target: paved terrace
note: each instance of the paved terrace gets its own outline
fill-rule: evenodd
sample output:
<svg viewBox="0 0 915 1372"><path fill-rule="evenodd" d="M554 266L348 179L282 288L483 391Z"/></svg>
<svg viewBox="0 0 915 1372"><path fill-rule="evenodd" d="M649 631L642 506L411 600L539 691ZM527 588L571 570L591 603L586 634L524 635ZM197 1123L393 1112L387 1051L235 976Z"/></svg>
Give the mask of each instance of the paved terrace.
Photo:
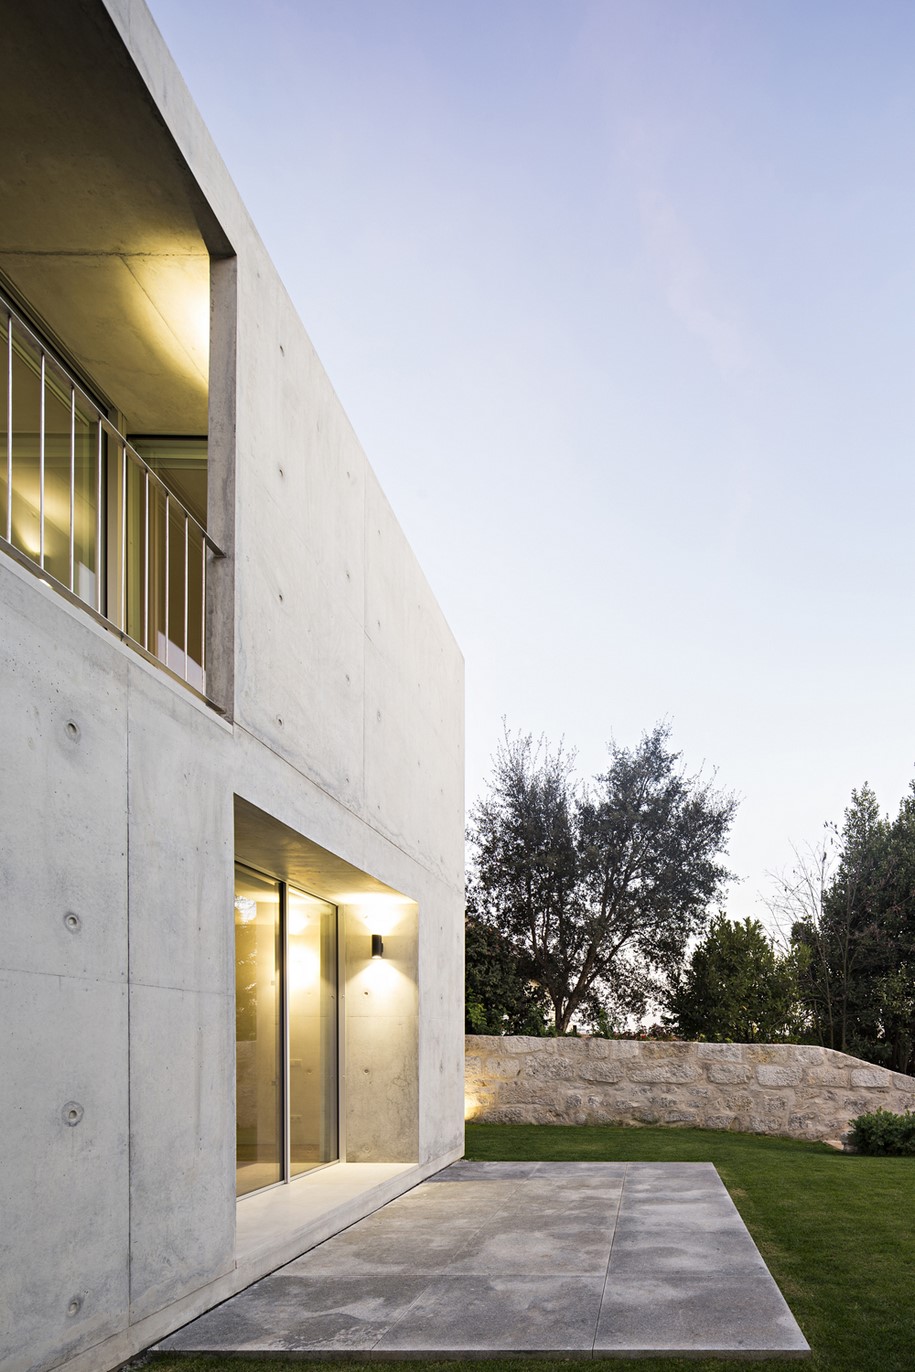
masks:
<svg viewBox="0 0 915 1372"><path fill-rule="evenodd" d="M367 1357L530 1355L604 1357L639 1354L805 1356L809 1347L712 1165L697 1163L485 1163L459 1162L206 1314L158 1345L172 1352L230 1351Z"/></svg>

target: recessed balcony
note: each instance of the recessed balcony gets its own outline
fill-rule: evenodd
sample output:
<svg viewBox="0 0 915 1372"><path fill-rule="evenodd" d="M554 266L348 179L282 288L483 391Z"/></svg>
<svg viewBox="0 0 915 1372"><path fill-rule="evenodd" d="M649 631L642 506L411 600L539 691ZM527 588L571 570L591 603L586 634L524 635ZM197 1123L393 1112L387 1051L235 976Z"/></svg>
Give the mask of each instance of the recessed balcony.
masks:
<svg viewBox="0 0 915 1372"><path fill-rule="evenodd" d="M147 656L154 659L203 695L206 691L206 608L208 564L222 553L206 532L206 439L164 437L129 440L10 301L0 293L0 348L5 374L0 405L0 543L47 582L81 602Z"/></svg>
<svg viewBox="0 0 915 1372"><path fill-rule="evenodd" d="M36 1L6 8L4 38L10 53L19 55L0 94L0 293L0 549L105 622L138 650L228 711L232 701L234 394L234 270L231 246L112 25L103 17L88 27L82 7ZM216 540L229 556L215 578ZM206 623L212 639L207 680Z"/></svg>

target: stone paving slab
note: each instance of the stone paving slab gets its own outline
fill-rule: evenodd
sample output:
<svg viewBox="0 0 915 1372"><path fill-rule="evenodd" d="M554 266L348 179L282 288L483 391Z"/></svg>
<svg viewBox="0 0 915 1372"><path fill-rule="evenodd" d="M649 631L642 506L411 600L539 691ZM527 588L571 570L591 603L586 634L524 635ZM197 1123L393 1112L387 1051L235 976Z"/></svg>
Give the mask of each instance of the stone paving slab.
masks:
<svg viewBox="0 0 915 1372"><path fill-rule="evenodd" d="M481 1357L495 1353L522 1352L528 1355L564 1353L585 1349L590 1353L600 1309L605 1276L554 1275L533 1277L467 1276L461 1279L449 1277L430 1285L406 1315L381 1337L373 1352L406 1355L420 1351L433 1355L475 1354Z"/></svg>
<svg viewBox="0 0 915 1372"><path fill-rule="evenodd" d="M657 1275L624 1273L607 1281L593 1352L662 1352L671 1356L682 1354L804 1354L810 1351L785 1301L766 1269L728 1276L720 1272L703 1273L679 1270Z"/></svg>
<svg viewBox="0 0 915 1372"><path fill-rule="evenodd" d="M457 1163L194 1321L158 1345L169 1352L287 1352L316 1357L490 1356L509 1353L602 1358L643 1354L805 1356L810 1350L712 1164L618 1163Z"/></svg>

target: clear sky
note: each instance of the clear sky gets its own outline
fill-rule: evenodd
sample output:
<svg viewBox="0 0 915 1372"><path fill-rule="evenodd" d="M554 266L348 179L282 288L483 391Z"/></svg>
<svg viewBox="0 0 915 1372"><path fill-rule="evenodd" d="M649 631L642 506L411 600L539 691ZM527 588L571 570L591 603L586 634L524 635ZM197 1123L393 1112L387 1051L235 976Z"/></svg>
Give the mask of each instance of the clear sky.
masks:
<svg viewBox="0 0 915 1372"><path fill-rule="evenodd" d="M609 736L628 744L663 716L690 766L717 767L720 782L744 797L732 837L730 914L762 916L767 871L788 866L791 842L813 841L865 779L893 812L915 771L915 377L915 4L887 0L280 0L151 0L151 7L467 658L467 801L479 792L505 715L510 726L574 744L585 776L602 769Z"/></svg>

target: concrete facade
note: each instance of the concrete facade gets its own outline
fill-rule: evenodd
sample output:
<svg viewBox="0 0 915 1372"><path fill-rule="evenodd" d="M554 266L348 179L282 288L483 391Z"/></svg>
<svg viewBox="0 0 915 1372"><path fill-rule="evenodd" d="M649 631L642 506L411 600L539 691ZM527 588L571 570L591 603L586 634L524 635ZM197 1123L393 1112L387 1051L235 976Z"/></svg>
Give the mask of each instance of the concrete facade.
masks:
<svg viewBox="0 0 915 1372"><path fill-rule="evenodd" d="M16 57L10 102L36 101L21 122L22 149L10 138L0 158L0 272L71 362L140 431L208 434L207 529L225 556L209 564L206 692L193 692L48 581L0 539L0 879L5 896L0 964L0 1067L6 1111L0 1139L4 1260L0 1274L0 1364L10 1372L108 1369L459 1157L463 1147L463 668L459 651L307 337L144 5L138 0L81 0L69 7L3 1L4 27ZM243 842L244 858L338 906L342 929L342 1161L235 1202L235 1014L232 864ZM181 312L191 292L203 290L209 321L202 355ZM372 967L368 947L382 911L386 959ZM91 173L98 193L77 198Z"/></svg>
<svg viewBox="0 0 915 1372"><path fill-rule="evenodd" d="M667 1125L742 1131L845 1144L852 1118L880 1108L898 1112L915 1109L915 1079L819 1046L783 1044L771 1045L559 1038L469 1036L466 1040L466 1119L486 1123Z"/></svg>

